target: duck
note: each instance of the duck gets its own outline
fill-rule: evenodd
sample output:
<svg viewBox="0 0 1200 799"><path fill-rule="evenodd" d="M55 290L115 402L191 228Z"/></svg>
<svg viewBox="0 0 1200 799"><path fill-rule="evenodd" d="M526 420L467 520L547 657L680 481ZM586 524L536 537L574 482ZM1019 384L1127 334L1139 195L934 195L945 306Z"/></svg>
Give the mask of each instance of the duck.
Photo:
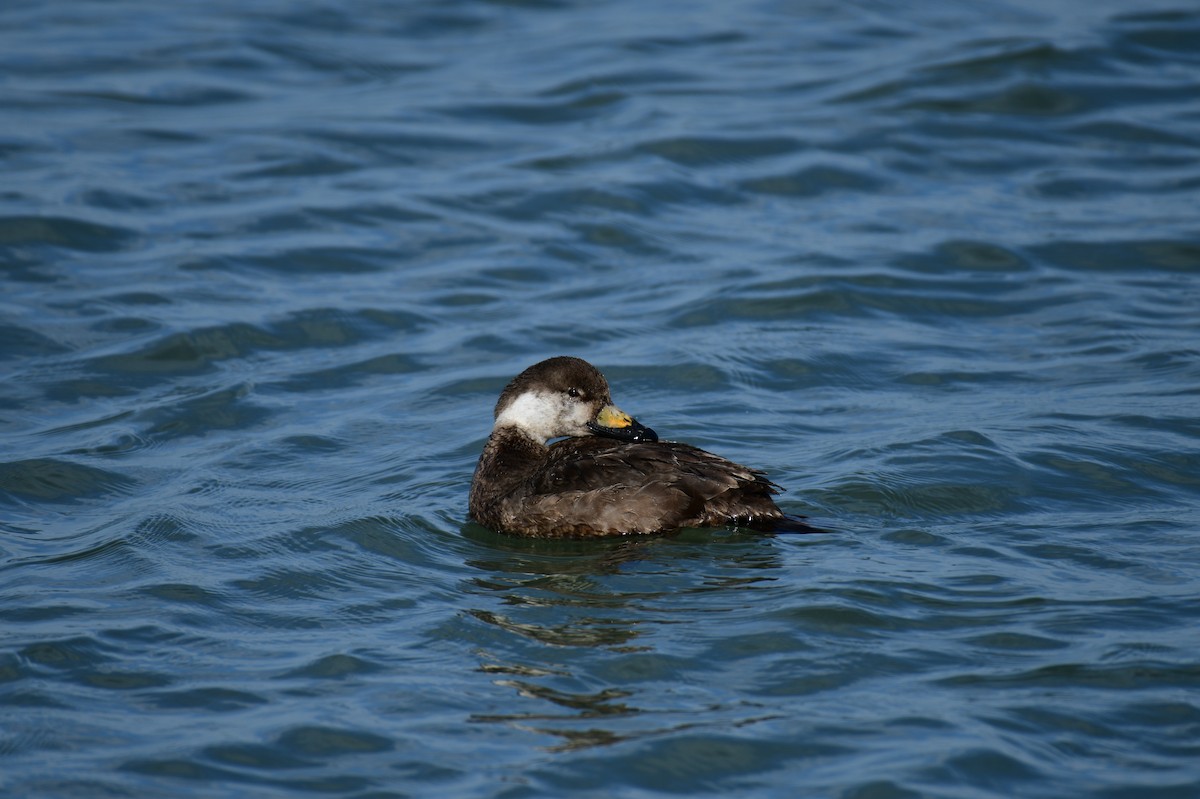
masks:
<svg viewBox="0 0 1200 799"><path fill-rule="evenodd" d="M528 367L507 384L495 405L493 426L477 462L469 494L469 514L476 523L506 535L531 538L595 538L668 534L686 528L732 527L760 532L827 532L807 524L803 517L785 514L772 498L782 490L760 470L750 468L685 443L660 440L655 432L613 404L608 382L598 369L580 357L556 356Z"/></svg>

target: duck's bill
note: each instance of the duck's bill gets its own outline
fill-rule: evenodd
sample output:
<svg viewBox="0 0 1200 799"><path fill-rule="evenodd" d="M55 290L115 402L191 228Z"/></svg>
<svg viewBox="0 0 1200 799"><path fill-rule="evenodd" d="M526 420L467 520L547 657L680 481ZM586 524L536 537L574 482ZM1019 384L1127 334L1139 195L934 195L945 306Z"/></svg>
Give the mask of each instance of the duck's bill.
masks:
<svg viewBox="0 0 1200 799"><path fill-rule="evenodd" d="M629 442L658 442L658 437L654 430L641 424L624 412L612 405L606 405L601 410L594 421L588 423L588 427L594 434Z"/></svg>

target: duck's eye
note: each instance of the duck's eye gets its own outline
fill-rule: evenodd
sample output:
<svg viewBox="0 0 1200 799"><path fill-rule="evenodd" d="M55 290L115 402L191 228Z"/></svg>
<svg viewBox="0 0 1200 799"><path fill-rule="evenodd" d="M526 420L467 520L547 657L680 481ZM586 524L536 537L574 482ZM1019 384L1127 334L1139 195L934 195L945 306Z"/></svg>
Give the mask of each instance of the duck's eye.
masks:
<svg viewBox="0 0 1200 799"><path fill-rule="evenodd" d="M572 387L567 390L568 397L576 398L580 397L582 393L580 389Z"/></svg>

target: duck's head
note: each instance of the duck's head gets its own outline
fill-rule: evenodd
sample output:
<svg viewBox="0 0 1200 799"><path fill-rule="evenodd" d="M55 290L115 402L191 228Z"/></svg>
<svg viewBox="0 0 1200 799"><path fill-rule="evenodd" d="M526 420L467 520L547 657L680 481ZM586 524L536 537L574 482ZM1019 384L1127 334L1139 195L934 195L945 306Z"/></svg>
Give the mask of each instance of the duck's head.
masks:
<svg viewBox="0 0 1200 799"><path fill-rule="evenodd" d="M508 427L516 428L541 443L558 437L597 435L633 442L659 440L653 430L639 423L612 403L607 382L600 371L582 359L568 356L561 356L545 360L528 368L511 381L501 394L495 409L495 428Z"/></svg>

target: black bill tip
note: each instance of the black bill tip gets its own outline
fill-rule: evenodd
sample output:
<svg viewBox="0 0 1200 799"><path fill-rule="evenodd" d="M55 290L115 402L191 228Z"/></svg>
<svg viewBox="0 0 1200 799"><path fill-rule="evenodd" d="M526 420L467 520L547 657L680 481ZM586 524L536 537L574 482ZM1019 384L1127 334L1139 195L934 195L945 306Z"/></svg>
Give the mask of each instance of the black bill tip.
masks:
<svg viewBox="0 0 1200 799"><path fill-rule="evenodd" d="M624 427L607 427L591 421L587 426L594 434L627 442L658 442L658 437L654 430L639 423L635 420L630 420L630 424Z"/></svg>

